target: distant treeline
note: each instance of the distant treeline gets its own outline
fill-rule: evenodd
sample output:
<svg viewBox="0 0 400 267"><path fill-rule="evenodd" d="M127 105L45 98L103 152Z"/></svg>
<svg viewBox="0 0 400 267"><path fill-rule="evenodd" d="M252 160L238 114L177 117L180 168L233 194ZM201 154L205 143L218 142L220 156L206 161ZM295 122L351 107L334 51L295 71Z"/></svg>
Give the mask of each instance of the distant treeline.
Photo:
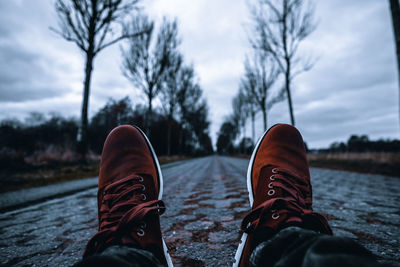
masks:
<svg viewBox="0 0 400 267"><path fill-rule="evenodd" d="M23 122L15 119L8 119L0 122L0 162L1 167L8 167L22 162L37 164L41 161L73 161L79 158L76 149L76 140L78 128L78 120L74 118L66 118L56 114L44 115L40 113L32 113ZM163 155L167 154L168 145L167 134L168 125L170 125L171 131L170 141L171 145L170 155L205 155L213 152L212 144L208 132L207 109L199 109L187 118L182 118L183 123L164 115L161 109L153 112L150 130L150 139L155 150L158 155ZM108 134L114 127L124 124L136 125L143 128L145 122L147 107L140 105L132 106L130 99L127 97L120 100L110 100L90 120L88 132L89 148L93 157L101 153L104 141Z"/></svg>
<svg viewBox="0 0 400 267"><path fill-rule="evenodd" d="M388 139L370 140L367 135L351 135L347 142L335 142L330 145L329 148L313 149L308 148L307 144L305 144L306 148L309 153L331 153L354 152L385 152L400 153L400 140L395 139L393 140ZM239 130L238 132L239 127L234 123L230 121L225 121L222 125L218 134L217 143L217 152L221 154L245 154L250 155L254 145L251 138L246 137L238 138Z"/></svg>
<svg viewBox="0 0 400 267"><path fill-rule="evenodd" d="M369 140L368 135L351 135L347 142L335 142L331 144L329 148L323 149L311 149L312 152L326 153L335 152L400 152L400 140L388 140L380 139L375 141Z"/></svg>

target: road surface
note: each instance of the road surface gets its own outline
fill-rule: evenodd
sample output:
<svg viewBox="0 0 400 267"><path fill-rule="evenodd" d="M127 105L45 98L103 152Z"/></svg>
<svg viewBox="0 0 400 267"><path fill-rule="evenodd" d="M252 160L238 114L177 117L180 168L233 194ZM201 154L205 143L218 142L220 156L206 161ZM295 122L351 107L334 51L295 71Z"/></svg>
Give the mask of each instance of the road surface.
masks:
<svg viewBox="0 0 400 267"><path fill-rule="evenodd" d="M176 266L231 266L239 238L239 226L242 218L249 210L248 195L246 185L247 160L215 156L181 162L162 168L164 176L164 200L168 208L161 218L162 230L171 255ZM400 245L400 179L391 177L318 169L312 169L311 174L314 193L314 209L326 215L336 235L354 238L376 254L380 260L399 267L400 257L399 249ZM76 193L0 214L0 264L22 266L69 266L80 259L84 247L89 238L96 232L97 223L96 196L96 189L92 188Z"/></svg>

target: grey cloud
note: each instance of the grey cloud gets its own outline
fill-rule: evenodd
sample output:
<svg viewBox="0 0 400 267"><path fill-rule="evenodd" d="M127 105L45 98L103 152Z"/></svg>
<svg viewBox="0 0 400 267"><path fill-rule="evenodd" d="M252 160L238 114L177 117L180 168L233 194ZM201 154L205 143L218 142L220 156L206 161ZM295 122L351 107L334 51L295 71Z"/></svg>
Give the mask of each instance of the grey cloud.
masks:
<svg viewBox="0 0 400 267"><path fill-rule="evenodd" d="M49 18L53 15L48 11L53 7L44 1L1 1L0 8L0 102L4 103L11 102L21 102L32 100L39 100L62 95L68 92L68 89L64 87L57 72L61 69L68 71L71 69L66 65L63 65L51 51L45 49L50 33L48 26L55 23Z"/></svg>
<svg viewBox="0 0 400 267"><path fill-rule="evenodd" d="M376 87L375 89L361 96L353 91L353 95L349 94L345 97L324 101L317 108L301 110L297 113L298 123L302 130L304 135L308 138L312 147L316 147L325 146L334 141L347 140L350 135L355 134L359 135L364 134L368 134L372 138L379 138L383 136L396 135L397 129L396 118L397 113L396 104L396 99L387 99L388 96L379 92L380 87ZM390 88L394 89L394 85ZM342 102L334 102L339 100Z"/></svg>
<svg viewBox="0 0 400 267"><path fill-rule="evenodd" d="M38 100L46 98L60 95L60 91L51 87L42 87L38 88L32 87L31 88L22 86L17 86L13 85L10 89L0 88L0 102L23 102L27 100ZM29 92L29 95L26 93Z"/></svg>
<svg viewBox="0 0 400 267"><path fill-rule="evenodd" d="M11 44L13 42L9 42L10 44L0 44L0 62L5 62L0 67L0 102L5 102L9 101L16 102L22 102L28 100L36 100L56 96L65 93L65 88L56 88L52 86L55 77L51 69L46 69L42 66L46 64L46 59L35 53L28 51L16 44Z"/></svg>

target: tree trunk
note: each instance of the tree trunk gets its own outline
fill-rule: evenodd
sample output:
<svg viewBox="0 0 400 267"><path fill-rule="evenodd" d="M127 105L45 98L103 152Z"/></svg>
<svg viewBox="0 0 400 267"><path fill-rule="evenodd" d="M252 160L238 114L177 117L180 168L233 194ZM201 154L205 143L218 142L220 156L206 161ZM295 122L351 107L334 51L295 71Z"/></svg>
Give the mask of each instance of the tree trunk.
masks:
<svg viewBox="0 0 400 267"><path fill-rule="evenodd" d="M293 108L291 95L290 88L290 71L291 65L290 67L290 62L288 59L286 60L287 68L285 74L285 86L288 100L289 110L290 117L292 126L295 126L295 121L293 112Z"/></svg>
<svg viewBox="0 0 400 267"><path fill-rule="evenodd" d="M264 108L263 110L262 108L263 118L264 132L267 130L267 115L266 108Z"/></svg>
<svg viewBox="0 0 400 267"><path fill-rule="evenodd" d="M178 153L181 157L182 155L182 143L181 145L182 139L182 129L183 131L182 125L180 125L178 139Z"/></svg>
<svg viewBox="0 0 400 267"><path fill-rule="evenodd" d="M152 97L150 94L148 97L149 102L147 115L146 122L145 131L146 129L146 134L150 141L151 130L150 130L152 122Z"/></svg>
<svg viewBox="0 0 400 267"><path fill-rule="evenodd" d="M91 75L93 68L93 61L94 57L93 53L87 53L86 56L85 77L84 82L83 99L81 113L81 122L78 131L77 139L79 148L78 148L83 160L85 159L88 147L88 137L87 133L88 125L88 109L90 89Z"/></svg>
<svg viewBox="0 0 400 267"><path fill-rule="evenodd" d="M241 153L244 154L245 154L245 145L244 147L245 143L244 141L246 137L246 132L245 123L242 128L243 133L242 142L243 140L242 145L242 149Z"/></svg>
<svg viewBox="0 0 400 267"><path fill-rule="evenodd" d="M186 154L185 147L185 134L183 126L181 129L180 142L180 147L181 155L185 155Z"/></svg>
<svg viewBox="0 0 400 267"><path fill-rule="evenodd" d="M255 112L251 112L252 128L252 140L254 146L255 143Z"/></svg>
<svg viewBox="0 0 400 267"><path fill-rule="evenodd" d="M399 124L400 122L400 11L399 0L389 0L390 4L392 19L394 35L395 42L396 48L397 62L398 72L399 92Z"/></svg>
<svg viewBox="0 0 400 267"><path fill-rule="evenodd" d="M168 124L167 141L167 155L170 156L171 154L171 122L172 124L171 116L169 116L168 120Z"/></svg>

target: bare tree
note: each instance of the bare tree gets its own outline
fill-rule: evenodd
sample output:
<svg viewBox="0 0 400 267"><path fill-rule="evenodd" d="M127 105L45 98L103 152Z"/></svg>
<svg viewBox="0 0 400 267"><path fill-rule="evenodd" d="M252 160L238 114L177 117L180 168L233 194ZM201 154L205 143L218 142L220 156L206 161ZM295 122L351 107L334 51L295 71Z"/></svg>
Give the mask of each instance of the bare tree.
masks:
<svg viewBox="0 0 400 267"><path fill-rule="evenodd" d="M268 56L265 52L261 51L257 51L254 54L253 63L250 62L249 58L246 58L245 63L245 74L241 81L241 87L243 88L247 95L251 96L257 104L261 110L263 115L264 132L267 128L267 112L271 109L273 105L282 100L284 96L284 91L280 90L279 94L274 97L271 96L271 92L280 72L279 68L276 65L275 61Z"/></svg>
<svg viewBox="0 0 400 267"><path fill-rule="evenodd" d="M397 61L398 71L399 91L399 98L400 96L400 11L399 0L389 0L390 4L391 13L392 19L394 36L395 40L396 50ZM400 122L400 98L399 100L399 124Z"/></svg>
<svg viewBox="0 0 400 267"><path fill-rule="evenodd" d="M242 79L240 83L239 88L243 93L245 97L245 103L247 106L248 111L251 118L252 130L252 139L253 145L255 142L255 117L257 113L257 111L258 105L257 100L254 96L253 92L255 89L257 85L256 84L252 84L253 80L251 78L250 80Z"/></svg>
<svg viewBox="0 0 400 267"><path fill-rule="evenodd" d="M179 119L182 129L179 140L180 144L180 152L184 154L186 149L185 145L186 133L192 132L190 128L191 128L191 116L199 105L199 101L201 101L202 92L201 88L197 82L193 66L183 66L180 72L179 77L180 83L178 92L177 97L179 113Z"/></svg>
<svg viewBox="0 0 400 267"><path fill-rule="evenodd" d="M123 26L123 18L130 12L136 9L137 0L124 1L120 0L56 0L55 7L59 21L59 25L58 29L50 28L55 32L68 41L74 42L85 54L85 72L81 118L77 139L82 155L85 156L87 149L88 106L89 100L91 76L93 68L94 57L103 49L114 44L123 39L129 37L134 37L142 34L143 30L135 32L128 32ZM119 35L114 33L119 31Z"/></svg>
<svg viewBox="0 0 400 267"><path fill-rule="evenodd" d="M233 117L237 124L238 125L239 133L241 132L243 136L242 138L246 138L245 137L246 128L245 128L249 113L248 105L247 105L246 101L246 97L243 91L239 89L238 93L237 94L232 100ZM240 135L239 138L240 140Z"/></svg>
<svg viewBox="0 0 400 267"><path fill-rule="evenodd" d="M173 60L171 65L168 70L166 83L164 84L164 88L161 93L161 101L165 110L167 114L168 120L167 145L167 153L169 157L171 154L171 132L172 122L177 109L178 101L178 93L182 84L181 80L182 76L182 62L183 60L181 54L177 53Z"/></svg>
<svg viewBox="0 0 400 267"><path fill-rule="evenodd" d="M167 78L168 69L171 65L174 59L175 51L179 43L177 36L177 21L169 22L164 18L156 39L153 41L154 33L153 21L151 23L147 17L143 16L133 22L131 31L137 31L144 28L151 29L147 33L135 38L129 38L129 46L128 50L122 49L123 60L122 69L124 76L130 80L133 84L145 93L148 103L148 109L145 130L149 134L152 115L152 103L156 96L160 93Z"/></svg>
<svg viewBox="0 0 400 267"><path fill-rule="evenodd" d="M224 121L220 127L218 134L217 141L217 145L216 143L218 153L226 154L230 154L235 153L235 149L233 143L236 138L238 134L239 130L236 123L234 117L233 119L231 115L224 118Z"/></svg>
<svg viewBox="0 0 400 267"><path fill-rule="evenodd" d="M273 56L284 76L286 93L288 101L291 123L293 126L295 123L291 92L291 83L294 77L299 74L310 69L313 65L309 62L302 62L301 57L297 54L299 45L310 33L314 31L316 27L313 16L314 9L310 2L307 6L307 0L258 0L258 6L252 8L252 12L255 25L255 35L252 35L251 40L253 46L262 49Z"/></svg>

